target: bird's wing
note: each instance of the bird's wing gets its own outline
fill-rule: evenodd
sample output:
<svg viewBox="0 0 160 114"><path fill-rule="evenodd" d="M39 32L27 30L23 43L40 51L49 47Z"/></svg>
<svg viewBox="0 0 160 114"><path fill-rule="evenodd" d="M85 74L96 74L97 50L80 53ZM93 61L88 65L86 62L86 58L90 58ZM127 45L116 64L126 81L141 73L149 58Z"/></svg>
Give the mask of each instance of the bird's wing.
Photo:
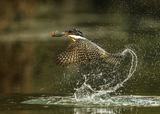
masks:
<svg viewBox="0 0 160 114"><path fill-rule="evenodd" d="M95 43L93 46L92 42L90 42L83 40L76 40L67 47L66 51L63 52L58 55L57 59L57 63L61 64L62 65L79 64L83 64L84 62L84 64L88 62L94 62L102 59L103 60L107 63L114 64L116 64L120 62L120 58L122 58L118 55L115 55L105 52L104 56L101 52L103 51L96 45L95 47Z"/></svg>
<svg viewBox="0 0 160 114"><path fill-rule="evenodd" d="M57 62L62 65L77 64L81 63L85 63L86 62L88 58L88 54L86 49L86 45L82 43L78 40L76 40L76 41L72 43L67 47L66 51L63 52L59 54L57 58Z"/></svg>

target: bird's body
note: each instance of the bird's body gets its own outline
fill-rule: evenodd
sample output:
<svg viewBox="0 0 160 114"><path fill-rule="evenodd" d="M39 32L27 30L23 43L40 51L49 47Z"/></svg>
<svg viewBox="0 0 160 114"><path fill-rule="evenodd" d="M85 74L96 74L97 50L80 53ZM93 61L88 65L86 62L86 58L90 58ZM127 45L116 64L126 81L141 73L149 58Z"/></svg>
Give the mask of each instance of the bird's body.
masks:
<svg viewBox="0 0 160 114"><path fill-rule="evenodd" d="M111 54L107 52L96 44L87 39L88 38L83 37L83 35L67 34L67 36L66 37L71 39L72 41L72 42L67 48L65 51L58 55L57 59L58 63L62 64L62 65L79 64L86 64L90 62L94 62L101 59L102 60L108 63L113 64L117 64L119 61L121 57L122 59L121 55L119 55ZM74 31L77 32L77 30Z"/></svg>
<svg viewBox="0 0 160 114"><path fill-rule="evenodd" d="M60 37L65 36L65 38L69 39L72 41L64 51L57 56L57 63L58 63L64 66L75 64L79 65L78 70L75 71L81 72L80 73L85 79L85 83L84 82L84 80L78 80L77 84L82 84L87 84L91 85L91 88L98 89L98 90L105 89L103 88L108 89L112 88L113 90L114 91L120 87L132 76L136 69L137 65L137 57L135 53L130 49L126 49L121 53L114 54L110 53L109 53L99 46L93 42L89 40L83 36L83 33L76 29L72 29L64 32L58 33L60 32L54 32L52 33L52 37ZM127 78L125 77L126 69L122 72L117 72L120 70L116 68L118 68L121 66L124 68L126 67L121 65L124 65L123 64L119 64L121 60L125 58L125 56L127 53L131 54L132 58L131 65Z"/></svg>

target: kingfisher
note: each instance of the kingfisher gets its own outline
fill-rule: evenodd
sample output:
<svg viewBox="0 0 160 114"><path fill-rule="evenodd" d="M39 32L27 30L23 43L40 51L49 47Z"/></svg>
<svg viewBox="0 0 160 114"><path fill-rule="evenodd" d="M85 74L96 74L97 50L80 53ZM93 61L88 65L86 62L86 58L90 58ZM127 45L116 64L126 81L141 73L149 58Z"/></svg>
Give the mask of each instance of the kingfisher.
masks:
<svg viewBox="0 0 160 114"><path fill-rule="evenodd" d="M84 37L83 33L79 30L74 28L73 29L67 30L63 32L57 32L59 31L53 32L51 32L51 36L54 37L64 37L71 40L71 42L64 51L60 53L57 57L57 63L58 63L62 65L81 64L94 63L95 61L100 60L101 60L109 64L115 65L119 63L120 63L121 59L122 61L123 55L119 54L113 54L106 51L95 43L91 41Z"/></svg>

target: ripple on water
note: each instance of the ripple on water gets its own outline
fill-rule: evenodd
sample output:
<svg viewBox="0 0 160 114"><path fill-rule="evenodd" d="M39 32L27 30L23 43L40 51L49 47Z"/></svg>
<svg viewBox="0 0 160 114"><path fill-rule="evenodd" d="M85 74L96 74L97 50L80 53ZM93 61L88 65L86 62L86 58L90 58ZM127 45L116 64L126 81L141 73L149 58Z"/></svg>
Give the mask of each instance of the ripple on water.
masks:
<svg viewBox="0 0 160 114"><path fill-rule="evenodd" d="M105 99L105 97L101 95L102 96L97 96L80 99L76 99L72 96L64 96L66 97L58 96L44 97L40 97L32 99L25 101L21 102L24 104L30 104L47 105L65 106L80 107L100 107L117 106L128 106L145 107L159 107L160 105L160 96L138 96L134 95L130 96L114 96L108 97L108 95Z"/></svg>

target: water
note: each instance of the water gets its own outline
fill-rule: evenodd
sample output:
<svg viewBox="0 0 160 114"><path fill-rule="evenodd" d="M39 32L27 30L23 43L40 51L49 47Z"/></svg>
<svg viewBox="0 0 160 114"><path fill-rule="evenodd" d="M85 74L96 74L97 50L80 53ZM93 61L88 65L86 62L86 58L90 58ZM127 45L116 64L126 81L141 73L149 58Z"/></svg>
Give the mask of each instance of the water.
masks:
<svg viewBox="0 0 160 114"><path fill-rule="evenodd" d="M108 83L112 84L113 81L116 80L115 77L119 77L119 76L117 76L117 74L120 74L119 72L115 72L115 70L117 70L118 69L118 67L116 67L117 66L117 64L115 65L114 66L113 69L111 70L111 72L115 72L114 74L111 75L112 78L112 80L109 80L109 82L108 81L106 81L107 79L106 78L109 78L108 74L109 75L109 73L107 73L107 76L106 76L105 77L103 76L105 72L107 72L109 69L107 69L107 71L106 70L103 71L103 70L101 70L101 69L105 69L103 67L100 67L100 69L98 69L98 73L99 73L98 75L97 74L95 74L97 72L94 70L94 73L93 74L90 74L90 71L89 71L89 75L87 77L86 74L83 74L84 80L83 84L79 88L76 88L76 90L74 94L75 99L92 98L91 96L94 96L96 94L98 95L99 93L102 93L102 91L104 91L104 93L109 95L109 93L113 92L113 93L116 93L116 90L118 90L119 88L122 87L125 82L127 82L127 80L129 80L131 78L134 72L136 71L137 63L138 63L137 55L135 54L135 52L132 50L131 49L125 49L122 53L119 53L120 55L123 55L125 57L127 55L128 52L131 55L131 64L130 64L130 67L128 73L126 74L126 77L124 78L124 80L121 80L118 82L116 82L114 86L111 86L109 88L105 89L101 87L105 87L108 86ZM94 77L94 74L96 77L99 77L99 79L95 79L95 80L98 80L100 82L102 78L102 80L105 80L105 83L103 83L104 84L98 85L97 82L93 82L92 84L88 84L89 80L91 79L94 80L95 77ZM96 87L100 86L100 90L97 90L92 88L92 85L96 85ZM101 66L102 64L98 64L99 66ZM91 67L92 70L95 69ZM84 71L80 71L80 73ZM127 69L125 69L126 71ZM101 72L99 73L99 71ZM98 76L100 74L100 76ZM121 63L118 63L121 64ZM107 65L107 63L106 64ZM107 67L107 68L109 68ZM123 75L121 74L121 75ZM110 67L110 66L109 66ZM96 67L97 68L97 67ZM97 69L96 69L97 70ZM124 70L124 69L123 69ZM116 76L115 75L116 75ZM99 80L100 80L100 81ZM91 100L92 100L92 99Z"/></svg>
<svg viewBox="0 0 160 114"><path fill-rule="evenodd" d="M126 52L127 53L131 54L131 64L129 69L129 73L128 73L126 78L122 81L118 83L113 87L110 87L113 89L101 90L97 91L92 88L91 85L87 84L88 79L86 78L88 77L84 76L84 83L80 86L82 87L77 88L74 94L74 96L69 96L63 97L59 96L47 97L42 97L25 101L24 101L21 103L27 104L31 104L50 105L62 106L83 107L99 107L118 106L128 106L133 107L131 106L142 107L159 107L160 105L160 97L156 96L133 96L135 95L127 96L113 96L108 93L115 92L116 92L116 90L123 86L123 84L128 81L136 70L138 60L137 59L137 55L130 49L125 49L121 54L125 56L126 56ZM94 78L93 76L92 78ZM94 84L96 84L95 82ZM103 86L105 86L104 84Z"/></svg>
<svg viewBox="0 0 160 114"><path fill-rule="evenodd" d="M124 113L143 114L149 114L154 112L154 114L159 114L160 109L159 106L160 102L160 98L156 96L112 96L114 97L108 99L108 97L104 96L107 98L104 102L99 100L96 104L96 102L90 100L76 101L73 97L69 97L69 95L63 96L64 95L59 96L53 95L46 95L48 94L42 95L21 95L23 94L19 95L1 97L0 102L1 102L0 107L0 113L5 114L12 114L17 113L24 114L22 113L33 114L65 114L63 113L68 114L68 113L75 114L89 114L87 113L96 114L120 114Z"/></svg>
<svg viewBox="0 0 160 114"><path fill-rule="evenodd" d="M45 0L49 2L41 1L42 2L34 1L24 2L12 1L4 1L0 4L2 11L0 25L0 98L0 114L153 114L160 114L160 97L160 51L160 39L159 2L157 1L130 2L126 1L86 0L77 1L73 0L66 2L64 0L58 1L57 0L53 1ZM88 39L94 42L107 51L111 53L117 53L122 52L126 49L132 49L136 54L138 58L138 63L135 71L130 69L132 65L131 54L127 54L125 60L119 65L110 67L103 64L90 67L86 66L87 70L81 69L75 69L75 67L65 68L57 65L55 61L57 54L64 49L65 49L68 42L61 39L51 39L49 32L57 30L62 31L72 27L76 27L80 29ZM76 72L79 70L84 72Z"/></svg>
<svg viewBox="0 0 160 114"><path fill-rule="evenodd" d="M123 84L128 81L136 70L137 65L138 61L137 56L134 51L133 51L130 49L125 49L121 54L125 56L126 56L126 52L127 53L131 54L131 63L128 74L127 75L125 79L118 83L113 87L110 88L112 89L102 90L103 89L97 91L92 88L91 85L87 84L88 80L85 74L84 77L84 81L81 87L77 88L73 96L59 96L45 97L41 97L28 100L22 102L20 103L25 104L36 105L34 104L41 105L51 106L50 105L56 106L75 107L86 108L86 107L90 108L97 107L103 108L110 107L160 107L160 96L138 96L134 95L128 96L116 96L110 95L111 92L115 93L117 89L118 89L123 86ZM107 110L103 111L101 109L100 113L114 113L110 111L108 112ZM103 85L101 86L106 86L104 85Z"/></svg>
<svg viewBox="0 0 160 114"><path fill-rule="evenodd" d="M62 96L43 97L41 97L25 101L22 102L22 104L29 104L50 105L58 106L73 107L82 107L80 108L89 107L87 108L96 107L104 108L109 107L160 107L160 97L158 96L133 96L135 95L127 96L111 96L107 95L107 93L103 91L104 92L100 92L91 96L87 96L80 99L76 99L75 97L71 96L62 97Z"/></svg>

